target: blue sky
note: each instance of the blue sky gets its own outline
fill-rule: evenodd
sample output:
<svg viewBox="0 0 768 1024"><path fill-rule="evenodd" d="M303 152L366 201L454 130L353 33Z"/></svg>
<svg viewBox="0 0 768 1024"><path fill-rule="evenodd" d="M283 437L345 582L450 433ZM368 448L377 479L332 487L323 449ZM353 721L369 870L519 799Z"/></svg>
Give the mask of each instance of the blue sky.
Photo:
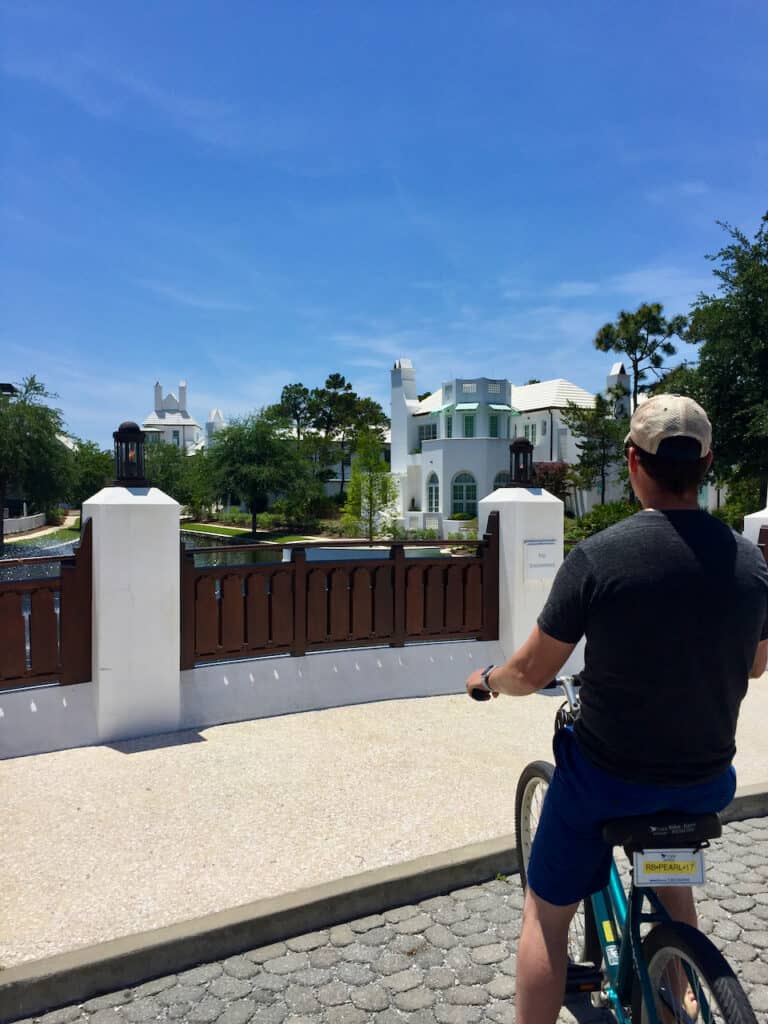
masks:
<svg viewBox="0 0 768 1024"><path fill-rule="evenodd" d="M191 411L201 423L214 405L235 416L276 400L283 384L298 381L314 387L335 370L387 406L390 366L398 355L413 359L420 391L456 375L507 376L515 383L564 376L593 391L601 388L612 357L595 351L591 340L601 324L643 301L662 301L669 313L684 312L698 291L711 288L711 265L703 258L725 240L714 220L727 219L752 235L768 205L768 64L768 7L762 0L605 2L300 2L137 0L131 3L0 0L2 316L0 320L0 380L15 380L33 372L55 391L71 432L107 445L119 421L148 414L156 378L169 390L188 380Z"/></svg>

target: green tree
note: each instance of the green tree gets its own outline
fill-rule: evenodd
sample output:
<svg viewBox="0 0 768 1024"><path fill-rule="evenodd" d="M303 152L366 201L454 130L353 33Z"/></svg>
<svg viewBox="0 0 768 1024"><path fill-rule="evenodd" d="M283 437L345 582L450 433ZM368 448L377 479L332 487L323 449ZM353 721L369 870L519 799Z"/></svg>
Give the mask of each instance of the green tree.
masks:
<svg viewBox="0 0 768 1024"><path fill-rule="evenodd" d="M727 468L728 475L735 479L757 479L760 483L760 502L765 505L768 486L768 216L766 212L753 240L727 223L720 223L732 240L715 254L707 257L717 265L713 271L720 284L718 294L701 294L692 309L689 339L701 345L697 372L701 386L701 401L713 423L713 449L717 463Z"/></svg>
<svg viewBox="0 0 768 1024"><path fill-rule="evenodd" d="M233 494L246 503L252 518L252 531L256 531L256 516L267 509L270 501L289 492L302 473L305 464L297 452L295 444L272 418L261 412L232 422L226 429L220 432L207 457L210 463L212 478L220 495Z"/></svg>
<svg viewBox="0 0 768 1024"><path fill-rule="evenodd" d="M373 540L380 519L391 507L397 496L397 487L383 456L382 443L375 429L369 427L359 433L356 456L352 464L351 474L343 516L345 524L356 531L361 530L369 540Z"/></svg>
<svg viewBox="0 0 768 1024"><path fill-rule="evenodd" d="M183 505L188 505L191 496L189 463L192 456L188 456L185 450L174 444L157 441L146 445L145 452L145 474L150 485L159 489Z"/></svg>
<svg viewBox="0 0 768 1024"><path fill-rule="evenodd" d="M594 407L584 408L571 403L562 412L563 419L573 435L579 455L579 462L571 471L571 478L576 486L583 489L590 489L599 482L601 504L605 504L607 482L613 468L623 460L623 444L628 428L628 419L617 419L614 415L614 402L597 393Z"/></svg>
<svg viewBox="0 0 768 1024"><path fill-rule="evenodd" d="M301 383L285 385L282 390L278 410L284 417L292 423L296 435L297 446L301 446L304 433L312 421L311 395L309 390Z"/></svg>
<svg viewBox="0 0 768 1024"><path fill-rule="evenodd" d="M4 507L10 486L22 488L32 508L46 509L63 497L68 489L71 471L70 452L60 439L63 429L63 422L60 410L47 404L47 400L55 398L33 374L24 380L13 395L0 394L0 555L4 550Z"/></svg>
<svg viewBox="0 0 768 1024"><path fill-rule="evenodd" d="M73 439L75 446L71 454L71 475L67 498L72 505L79 508L84 502L110 483L114 479L115 473L114 453L103 450L94 442L77 439Z"/></svg>
<svg viewBox="0 0 768 1024"><path fill-rule="evenodd" d="M325 443L323 461L326 469L338 462L341 466L339 494L344 492L346 466L357 445L358 435L369 428L383 429L389 422L381 406L371 398L359 396L343 375L335 373L328 376L323 388L313 389L310 395L310 407L313 427L317 430Z"/></svg>
<svg viewBox="0 0 768 1024"><path fill-rule="evenodd" d="M648 375L648 371L659 371L663 364L664 357L674 355L676 350L670 339L676 336L680 337L686 329L687 321L685 316L675 316L668 319L663 316L663 306L659 303L645 303L634 312L621 311L616 322L603 325L594 338L594 346L601 351L612 351L625 355L632 367L632 409L636 408L639 394Z"/></svg>

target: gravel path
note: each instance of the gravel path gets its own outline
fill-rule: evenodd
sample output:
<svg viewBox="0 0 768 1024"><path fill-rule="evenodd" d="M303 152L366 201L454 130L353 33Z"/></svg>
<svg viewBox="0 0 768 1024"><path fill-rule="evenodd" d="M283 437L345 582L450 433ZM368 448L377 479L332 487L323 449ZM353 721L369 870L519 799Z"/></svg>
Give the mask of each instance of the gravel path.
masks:
<svg viewBox="0 0 768 1024"><path fill-rule="evenodd" d="M323 931L298 937L111 994L36 1018L42 1024L137 1024L172 1021L208 1024L467 1024L514 1021L515 945L519 934L522 892L516 875L354 921ZM768 817L726 825L723 839L707 853L708 883L699 900L701 925L731 962L749 993L761 1024L768 1024ZM564 1009L560 1020L587 1022L607 1019L581 1000Z"/></svg>

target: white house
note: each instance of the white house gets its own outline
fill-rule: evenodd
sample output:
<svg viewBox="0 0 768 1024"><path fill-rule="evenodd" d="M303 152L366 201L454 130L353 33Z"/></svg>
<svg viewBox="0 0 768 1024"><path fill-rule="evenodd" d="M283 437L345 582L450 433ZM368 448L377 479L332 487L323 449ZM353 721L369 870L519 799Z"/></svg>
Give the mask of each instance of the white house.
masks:
<svg viewBox="0 0 768 1024"><path fill-rule="evenodd" d="M204 431L187 410L187 382L179 382L178 397L171 392L164 396L162 386L158 381L154 386L154 409L143 422L142 427L147 436L147 442L159 441L179 447L190 453L210 444L216 433L227 425L220 408L212 410L206 423Z"/></svg>
<svg viewBox="0 0 768 1024"><path fill-rule="evenodd" d="M418 400L414 368L408 359L400 359L391 372L391 469L398 486L398 510L406 528L426 528L445 532L444 522L456 513L476 515L478 500L509 483L510 441L523 435L534 445L533 462L578 462L578 454L573 436L562 419L562 410L570 403L585 407L594 406L594 395L563 378L517 387L505 379L480 377L449 380L422 401ZM607 380L608 390L620 384L627 388L629 379L621 362L614 365ZM599 500L596 491L576 494L574 511L585 512ZM609 501L620 495L611 493Z"/></svg>

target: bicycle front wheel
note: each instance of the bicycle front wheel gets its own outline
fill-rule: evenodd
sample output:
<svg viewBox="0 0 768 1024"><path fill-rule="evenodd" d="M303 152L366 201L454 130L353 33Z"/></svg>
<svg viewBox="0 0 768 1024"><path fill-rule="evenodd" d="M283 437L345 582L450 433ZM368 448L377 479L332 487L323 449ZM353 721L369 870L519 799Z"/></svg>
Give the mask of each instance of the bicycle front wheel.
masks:
<svg viewBox="0 0 768 1024"><path fill-rule="evenodd" d="M756 1024L756 1018L748 999L735 974L715 946L697 929L680 922L665 922L654 927L644 940L642 950L653 996L655 1018L642 997L639 979L635 977L632 1021L644 1024L717 1024Z"/></svg>
<svg viewBox="0 0 768 1024"><path fill-rule="evenodd" d="M520 877L524 890L527 885L527 871L535 833L538 826L545 797L554 772L553 764L542 761L529 763L521 775L517 786L515 804L515 826L519 857ZM589 963L600 966L602 954L593 908L590 899L579 904L570 927L568 937L568 956L573 963Z"/></svg>

